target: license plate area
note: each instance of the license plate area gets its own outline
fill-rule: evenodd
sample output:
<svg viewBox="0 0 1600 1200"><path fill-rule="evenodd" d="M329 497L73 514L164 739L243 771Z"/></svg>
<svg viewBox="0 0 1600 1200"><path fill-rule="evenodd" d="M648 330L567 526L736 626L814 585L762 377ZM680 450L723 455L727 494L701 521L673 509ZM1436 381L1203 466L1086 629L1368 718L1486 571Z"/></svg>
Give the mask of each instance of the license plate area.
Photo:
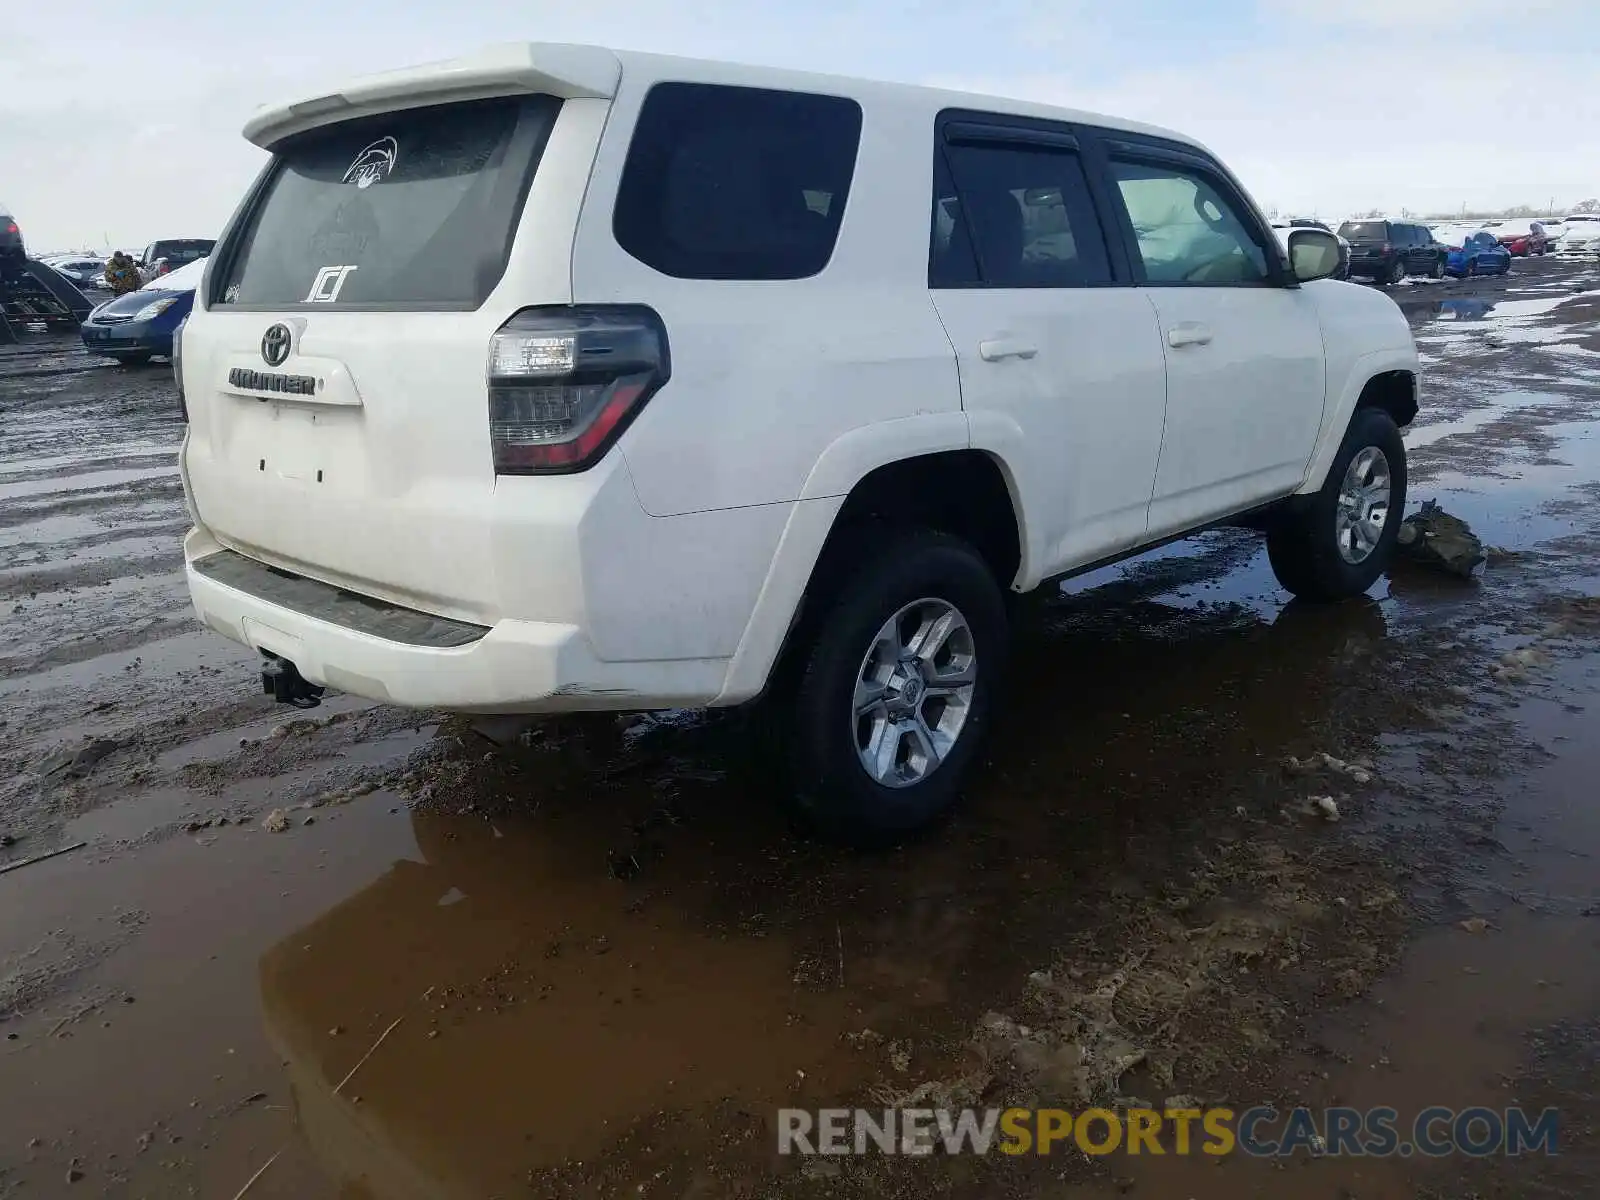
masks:
<svg viewBox="0 0 1600 1200"><path fill-rule="evenodd" d="M279 479L316 485L323 483L331 463L327 461L332 449L329 443L339 440L326 414L315 409L276 401L250 401L258 410L256 422L260 427L257 463L257 471Z"/></svg>

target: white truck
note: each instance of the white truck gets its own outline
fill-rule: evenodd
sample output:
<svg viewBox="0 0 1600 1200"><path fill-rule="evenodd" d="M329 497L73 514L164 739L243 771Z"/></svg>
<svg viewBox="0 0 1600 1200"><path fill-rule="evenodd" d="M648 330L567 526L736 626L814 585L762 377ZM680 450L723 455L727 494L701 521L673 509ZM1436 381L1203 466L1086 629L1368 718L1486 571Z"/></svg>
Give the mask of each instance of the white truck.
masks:
<svg viewBox="0 0 1600 1200"><path fill-rule="evenodd" d="M189 587L206 625L261 652L268 690L306 705L326 686L401 705L486 713L740 705L768 693L783 701L793 797L819 829L847 839L882 842L924 825L951 805L989 722L1007 654L1008 596L1223 522L1264 530L1277 577L1293 594L1331 602L1371 588L1392 553L1407 480L1400 430L1418 411L1418 358L1406 321L1387 295L1336 281L1338 240L1321 229L1292 229L1284 247L1242 186L1206 148L1179 134L1107 116L938 90L581 46L530 44L378 76L259 112L244 133L273 156L220 240L182 336L180 378L189 420L181 462L194 525L185 542Z"/></svg>

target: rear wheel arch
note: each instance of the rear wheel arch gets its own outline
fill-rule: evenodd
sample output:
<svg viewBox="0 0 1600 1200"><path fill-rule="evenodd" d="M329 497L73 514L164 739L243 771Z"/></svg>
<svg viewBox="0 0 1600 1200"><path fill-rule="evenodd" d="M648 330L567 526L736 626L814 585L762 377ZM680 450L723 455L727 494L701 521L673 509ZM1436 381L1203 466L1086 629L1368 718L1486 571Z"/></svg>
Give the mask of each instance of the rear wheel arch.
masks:
<svg viewBox="0 0 1600 1200"><path fill-rule="evenodd" d="M817 556L769 675L768 691L781 689L794 681L828 593L868 553L873 540L916 530L929 530L954 537L972 546L987 564L1001 590L1009 589L1023 568L1024 536L1015 484L997 457L983 450L964 449L918 455L885 463L866 473L849 491Z"/></svg>
<svg viewBox="0 0 1600 1200"><path fill-rule="evenodd" d="M819 559L819 569L837 542L851 537L853 530L871 524L930 529L956 537L972 545L984 559L1003 589L1017 578L1023 555L1022 529L1015 487L997 458L985 451L970 449L920 455L887 463L867 473L849 492Z"/></svg>

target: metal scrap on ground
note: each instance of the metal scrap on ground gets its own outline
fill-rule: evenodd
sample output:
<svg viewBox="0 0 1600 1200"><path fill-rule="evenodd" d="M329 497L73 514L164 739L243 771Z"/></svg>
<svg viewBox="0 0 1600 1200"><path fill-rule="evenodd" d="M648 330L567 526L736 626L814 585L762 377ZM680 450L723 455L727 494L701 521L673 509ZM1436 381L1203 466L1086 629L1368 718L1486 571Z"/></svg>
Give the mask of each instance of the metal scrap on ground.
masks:
<svg viewBox="0 0 1600 1200"><path fill-rule="evenodd" d="M1432 500L1423 503L1418 512L1405 519L1399 531L1398 542L1400 552L1413 561L1465 579L1471 578L1475 569L1486 561L1483 545L1467 523L1447 513Z"/></svg>

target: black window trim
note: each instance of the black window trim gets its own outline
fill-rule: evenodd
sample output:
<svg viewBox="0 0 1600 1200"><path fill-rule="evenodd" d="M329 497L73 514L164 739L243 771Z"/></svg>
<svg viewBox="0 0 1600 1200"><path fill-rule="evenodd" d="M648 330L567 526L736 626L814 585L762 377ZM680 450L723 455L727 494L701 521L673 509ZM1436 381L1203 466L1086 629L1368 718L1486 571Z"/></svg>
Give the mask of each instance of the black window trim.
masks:
<svg viewBox="0 0 1600 1200"><path fill-rule="evenodd" d="M928 288L935 291L992 290L1061 291L1126 286L1131 282L1131 268L1120 240L1109 233L1107 198L1096 182L1097 175L1088 146L1075 127L1055 120L978 110L952 108L939 111L935 118L934 167L929 209L928 258ZM1039 284L1000 288L985 280L981 262L976 262L978 279L967 282L936 281L934 273L938 209L941 193L947 190L959 197L946 152L948 145L1008 146L1076 156L1088 186L1088 213L1094 229L1082 231L1085 236L1098 236L1104 249L1110 278L1066 286ZM968 239L977 261L976 241L968 224ZM964 206L957 204L957 220L968 221Z"/></svg>
<svg viewBox="0 0 1600 1200"><path fill-rule="evenodd" d="M1110 130L1096 130L1097 162L1112 204L1113 219L1129 261L1135 286L1159 288L1270 288L1295 289L1301 285L1288 270L1285 254L1270 225L1229 171L1218 161L1194 147L1150 136ZM1150 280L1146 274L1134 227L1111 170L1112 159L1152 165L1178 167L1202 175L1235 210L1235 214L1263 251L1267 266L1267 279L1226 283L1212 281Z"/></svg>
<svg viewBox="0 0 1600 1200"><path fill-rule="evenodd" d="M471 97L464 99L446 99L418 107L424 110L448 107L481 99L519 99L518 117L507 144L506 154L527 152L526 168L515 181L502 181L500 186L515 186L513 216L495 262L494 278L478 301L402 301L295 304L222 302L219 293L232 274L244 234L271 193L272 186L284 167L280 154L282 139L267 147L271 156L212 249L195 300L206 312L215 307L228 312L303 312L309 309L343 312L472 312L483 308L503 280L525 213L528 196L552 134L566 104L562 98L537 92L511 96ZM548 121L529 120L531 110L537 107L549 107ZM367 119L365 114L349 120Z"/></svg>

